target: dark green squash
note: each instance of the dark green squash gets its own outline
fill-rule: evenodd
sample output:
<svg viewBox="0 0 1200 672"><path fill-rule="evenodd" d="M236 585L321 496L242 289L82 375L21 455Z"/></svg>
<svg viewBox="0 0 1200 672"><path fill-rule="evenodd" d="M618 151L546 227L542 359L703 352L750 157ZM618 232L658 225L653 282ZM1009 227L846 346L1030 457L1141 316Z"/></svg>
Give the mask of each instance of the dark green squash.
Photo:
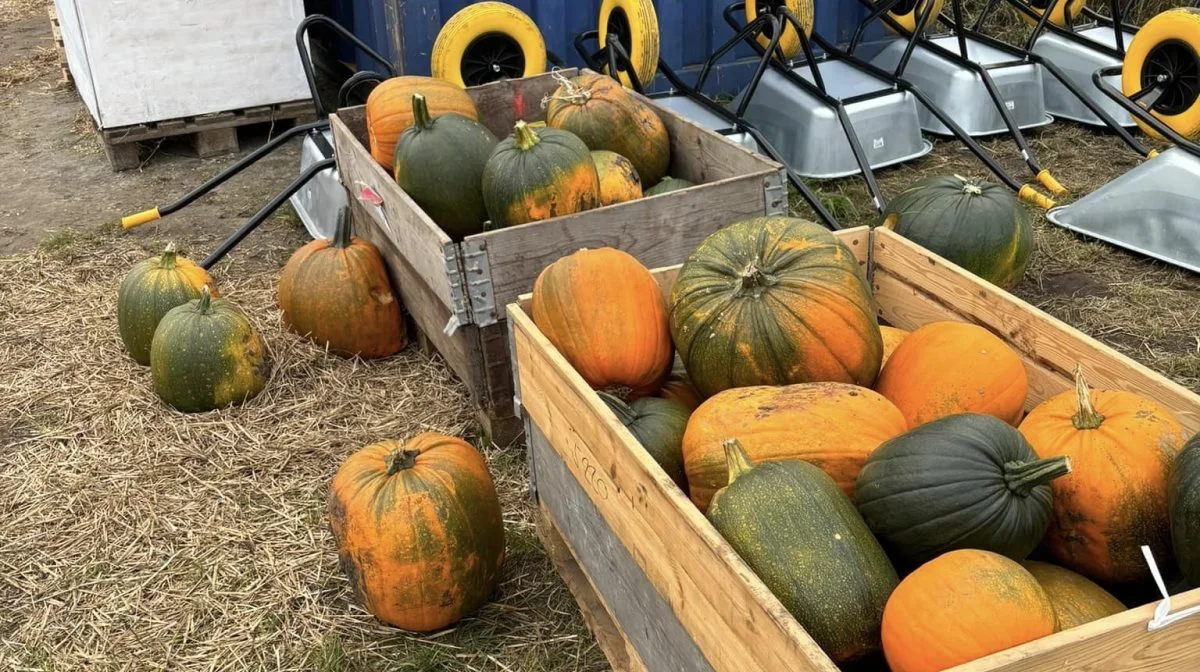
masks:
<svg viewBox="0 0 1200 672"><path fill-rule="evenodd" d="M861 515L900 567L912 568L948 551L969 548L994 552L1021 561L1038 546L1052 520L1050 481L1070 472L1070 459L1063 456L1039 459L1019 431L991 415L957 414L929 422L885 442L868 457L856 480L855 500Z"/></svg>
<svg viewBox="0 0 1200 672"><path fill-rule="evenodd" d="M1190 439L1174 460L1168 484L1171 536L1175 557L1184 576L1191 585L1200 585L1200 433Z"/></svg>
<svg viewBox="0 0 1200 672"><path fill-rule="evenodd" d="M201 287L208 286L213 297L219 296L206 270L177 253L173 244L168 244L162 255L141 261L133 267L123 280L118 292L117 305L118 330L125 347L133 359L143 365L149 365L152 339L156 328L163 316L173 308L200 297Z"/></svg>
<svg viewBox="0 0 1200 672"><path fill-rule="evenodd" d="M498 144L487 161L482 178L483 199L493 228L502 228L579 212L598 207L601 201L599 177L588 147L575 135L567 131L551 128L535 130L523 121L518 121L511 136Z"/></svg>
<svg viewBox="0 0 1200 672"><path fill-rule="evenodd" d="M1032 228L1025 209L1007 188L984 181L975 182L959 176L941 176L926 179L904 191L888 203L880 224L1002 288L1011 288L1022 279L1034 249Z"/></svg>
<svg viewBox="0 0 1200 672"><path fill-rule="evenodd" d="M424 96L415 93L412 97L413 125L402 132L396 145L393 160L393 174L398 185L455 241L482 231L487 215L482 193L482 178L485 165L498 141L488 129L475 120L453 113L431 118Z"/></svg>
<svg viewBox="0 0 1200 672"><path fill-rule="evenodd" d="M687 492L687 483L682 452L683 435L690 415L689 409L678 401L655 397L642 397L627 404L616 396L600 391L601 397L622 423L680 488Z"/></svg>
<svg viewBox="0 0 1200 672"><path fill-rule="evenodd" d="M887 600L899 581L894 568L848 498L822 469L800 460L775 461L753 466L739 442L733 439L724 442L731 482L714 495L706 514L708 519L825 652L837 663L863 658L879 650L882 615Z"/></svg>
<svg viewBox="0 0 1200 672"><path fill-rule="evenodd" d="M648 197L680 190L696 186L693 182L683 179L671 177L666 177L652 187L645 191L644 197Z"/></svg>

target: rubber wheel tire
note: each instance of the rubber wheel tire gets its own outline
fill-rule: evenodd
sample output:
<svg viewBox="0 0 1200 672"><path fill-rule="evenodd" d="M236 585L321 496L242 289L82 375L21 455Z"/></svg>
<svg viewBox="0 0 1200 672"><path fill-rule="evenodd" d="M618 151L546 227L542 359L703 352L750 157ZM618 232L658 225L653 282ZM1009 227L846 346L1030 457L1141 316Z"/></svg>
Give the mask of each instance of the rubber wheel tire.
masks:
<svg viewBox="0 0 1200 672"><path fill-rule="evenodd" d="M535 23L521 10L502 2L481 2L469 5L453 15L442 27L435 41L431 55L431 75L462 87L485 83L481 81L466 82L463 70L468 53L480 38L507 38L519 49L523 62L520 72L505 73L484 81L491 81L504 77L515 78L534 76L545 72L547 64L546 46L543 38Z"/></svg>
<svg viewBox="0 0 1200 672"><path fill-rule="evenodd" d="M1069 6L1071 16L1074 24L1078 25L1078 20L1088 0L1045 0L1046 5L1055 3L1049 21L1052 25L1065 26L1066 22L1066 10ZM1024 0L1030 9L1040 18L1045 10L1035 6L1031 0ZM1036 25L1037 21L1025 13L1018 11L1019 16L1029 25Z"/></svg>
<svg viewBox="0 0 1200 672"><path fill-rule="evenodd" d="M1200 8L1177 8L1159 14L1146 23L1137 33L1127 49L1122 72L1122 91L1128 97L1143 89L1142 76L1149 56L1160 46L1168 42L1176 42L1188 47L1200 60ZM1190 140L1200 139L1200 91L1195 91L1196 95L1182 112L1174 114L1166 114L1152 110L1152 115L1183 137ZM1143 132L1152 138L1163 139L1159 133L1135 117Z"/></svg>
<svg viewBox="0 0 1200 672"><path fill-rule="evenodd" d="M785 0L784 5L795 14L804 28L806 37L811 35L814 22L813 0ZM800 39L792 25L788 23L784 29L784 33L778 43L778 47L785 59L792 59L802 51L802 45ZM769 10L772 5L778 4L778 0L774 3L763 0L745 0L745 20L749 23L758 17L760 5L765 10ZM758 37L758 43L765 48L769 45L770 36L761 33Z"/></svg>
<svg viewBox="0 0 1200 672"><path fill-rule="evenodd" d="M924 8L930 0L919 0L914 2L911 9L903 13L892 11L887 15L899 24L909 35L915 31L918 20ZM926 30L936 25L938 16L944 7L945 0L932 0L933 8L926 26ZM890 32L895 32L889 24L884 23Z"/></svg>
<svg viewBox="0 0 1200 672"><path fill-rule="evenodd" d="M656 11L652 0L602 0L599 16L599 43L602 48L607 45L609 25L615 11L624 17L629 33L629 44L623 39L622 44L629 53L632 68L643 87L649 87L656 74L660 50L660 37ZM618 73L618 79L625 87L632 87L632 82L627 73L623 71ZM607 64L602 64L602 71L609 75Z"/></svg>

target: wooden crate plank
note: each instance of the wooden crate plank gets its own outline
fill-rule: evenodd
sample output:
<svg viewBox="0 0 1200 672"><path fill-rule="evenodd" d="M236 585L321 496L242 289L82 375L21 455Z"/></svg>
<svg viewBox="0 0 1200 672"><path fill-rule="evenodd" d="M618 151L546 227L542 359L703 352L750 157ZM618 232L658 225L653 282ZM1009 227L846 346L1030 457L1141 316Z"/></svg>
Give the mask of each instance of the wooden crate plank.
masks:
<svg viewBox="0 0 1200 672"><path fill-rule="evenodd" d="M545 110L541 104L543 99L553 93L559 84L554 73L514 80L501 80L466 89L475 101L480 121L498 138L502 139L511 135L516 121L523 120L528 122L545 120ZM557 76L569 78L577 74L577 69L569 68L558 71Z"/></svg>
<svg viewBox="0 0 1200 672"><path fill-rule="evenodd" d="M669 112L654 104L653 99L641 98L656 108L667 129L670 138L671 156L669 175L691 181L698 184L718 181L737 176L759 173L765 169L780 173L781 187L777 202L772 203L768 213L784 215L788 213L787 190L783 185L782 165L729 141L724 137L685 118ZM647 189L654 185L642 185Z"/></svg>

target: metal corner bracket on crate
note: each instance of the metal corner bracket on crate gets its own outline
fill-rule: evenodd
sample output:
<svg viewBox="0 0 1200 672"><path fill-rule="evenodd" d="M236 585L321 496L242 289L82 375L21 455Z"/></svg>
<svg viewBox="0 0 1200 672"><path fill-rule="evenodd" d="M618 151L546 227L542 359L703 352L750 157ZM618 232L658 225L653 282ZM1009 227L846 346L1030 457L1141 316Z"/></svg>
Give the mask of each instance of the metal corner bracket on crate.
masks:
<svg viewBox="0 0 1200 672"><path fill-rule="evenodd" d="M763 187L766 207L766 211L771 215L776 216L789 216L788 185L781 175L776 175L774 180L765 178Z"/></svg>

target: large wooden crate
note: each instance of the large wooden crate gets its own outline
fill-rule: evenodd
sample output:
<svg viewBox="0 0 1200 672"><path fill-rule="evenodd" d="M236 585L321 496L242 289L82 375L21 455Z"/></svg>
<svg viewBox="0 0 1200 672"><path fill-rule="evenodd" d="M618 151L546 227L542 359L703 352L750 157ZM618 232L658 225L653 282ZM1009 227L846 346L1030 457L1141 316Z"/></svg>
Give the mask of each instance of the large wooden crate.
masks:
<svg viewBox="0 0 1200 672"><path fill-rule="evenodd" d="M755 670L838 670L813 641L534 325L526 298L508 308L519 403L526 425L532 486L552 545L562 540L554 555L597 633L597 639L616 668L637 670L749 672ZM1155 399L1174 412L1189 433L1200 430L1200 397L1083 334L891 232L861 229L837 233L864 265L884 322L910 330L932 321L951 320L979 323L1008 342L1023 358L1030 384L1027 409L1072 386L1072 367L1082 362L1093 386L1134 391ZM1147 605L954 668L959 672L1200 670L1200 615L1148 632L1155 605ZM1174 610L1200 604L1200 589L1173 597ZM679 267L654 272L665 294L669 291Z"/></svg>
<svg viewBox="0 0 1200 672"><path fill-rule="evenodd" d="M454 243L395 183L392 177L371 157L367 144L363 107L344 109L331 116L339 172L354 204L356 233L373 241L384 254L402 299L425 343L440 352L469 389L493 438L502 439L520 432L512 410L513 389L503 307L531 288L540 271L555 260L581 248L609 246L627 251L651 268L682 262L703 239L716 230L745 218L787 212L787 190L782 166L750 152L662 107L654 106L671 136L670 175L697 182L697 187L576 214L470 236ZM546 117L541 101L558 86L556 75L548 74L524 79L502 81L468 89L478 107L481 121L498 137L508 137L516 120L539 121ZM564 69L557 76L573 77L577 71Z"/></svg>

